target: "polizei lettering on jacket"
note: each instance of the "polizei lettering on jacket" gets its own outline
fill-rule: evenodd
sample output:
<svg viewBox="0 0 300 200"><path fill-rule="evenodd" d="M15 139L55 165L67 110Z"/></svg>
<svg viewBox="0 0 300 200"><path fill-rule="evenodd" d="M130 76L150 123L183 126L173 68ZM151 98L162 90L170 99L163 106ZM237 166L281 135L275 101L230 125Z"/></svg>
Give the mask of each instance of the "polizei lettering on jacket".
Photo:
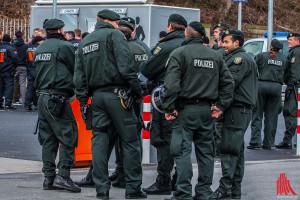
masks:
<svg viewBox="0 0 300 200"><path fill-rule="evenodd" d="M83 47L82 49L83 53L83 55L96 51L100 50L99 49L99 43L92 43L88 45Z"/></svg>
<svg viewBox="0 0 300 200"><path fill-rule="evenodd" d="M51 59L51 53L40 53L42 54L37 54L35 58L35 61L50 61Z"/></svg>
<svg viewBox="0 0 300 200"><path fill-rule="evenodd" d="M214 68L214 64L213 61L209 60L195 59L194 60L194 67L209 68L211 69Z"/></svg>
<svg viewBox="0 0 300 200"><path fill-rule="evenodd" d="M282 61L276 60L268 59L268 64L274 65L281 66L283 65Z"/></svg>
<svg viewBox="0 0 300 200"><path fill-rule="evenodd" d="M148 60L148 55L146 54L142 54L140 55L135 55L135 61L144 61Z"/></svg>

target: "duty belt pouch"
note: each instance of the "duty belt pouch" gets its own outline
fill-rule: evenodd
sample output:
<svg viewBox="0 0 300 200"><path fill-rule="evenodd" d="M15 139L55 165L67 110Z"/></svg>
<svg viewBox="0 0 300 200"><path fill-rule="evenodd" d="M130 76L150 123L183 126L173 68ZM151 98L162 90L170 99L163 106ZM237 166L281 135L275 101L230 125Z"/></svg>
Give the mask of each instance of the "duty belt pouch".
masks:
<svg viewBox="0 0 300 200"><path fill-rule="evenodd" d="M120 100L121 104L124 109L129 110L133 107L134 99L133 95L131 94L131 90L119 89L117 93L119 98L120 98Z"/></svg>
<svg viewBox="0 0 300 200"><path fill-rule="evenodd" d="M92 130L92 111L91 106L90 104L86 106L86 111L85 109L86 115L86 130Z"/></svg>
<svg viewBox="0 0 300 200"><path fill-rule="evenodd" d="M50 98L55 104L55 105L53 109L54 114L57 116L61 116L63 113L65 109L66 98L62 96L53 95L52 94Z"/></svg>

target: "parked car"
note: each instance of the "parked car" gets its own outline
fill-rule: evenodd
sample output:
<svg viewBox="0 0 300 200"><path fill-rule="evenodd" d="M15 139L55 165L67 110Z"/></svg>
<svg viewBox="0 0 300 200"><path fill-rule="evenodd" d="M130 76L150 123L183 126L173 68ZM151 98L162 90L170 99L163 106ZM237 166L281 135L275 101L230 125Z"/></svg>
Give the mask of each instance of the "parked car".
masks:
<svg viewBox="0 0 300 200"><path fill-rule="evenodd" d="M247 53L251 54L253 57L259 54L259 53L266 52L268 51L267 38L257 38L253 39L250 39L245 42L243 46ZM273 37L279 40L283 45L283 47L282 51L283 55L287 56L288 54L289 49L288 47L287 38L285 37Z"/></svg>

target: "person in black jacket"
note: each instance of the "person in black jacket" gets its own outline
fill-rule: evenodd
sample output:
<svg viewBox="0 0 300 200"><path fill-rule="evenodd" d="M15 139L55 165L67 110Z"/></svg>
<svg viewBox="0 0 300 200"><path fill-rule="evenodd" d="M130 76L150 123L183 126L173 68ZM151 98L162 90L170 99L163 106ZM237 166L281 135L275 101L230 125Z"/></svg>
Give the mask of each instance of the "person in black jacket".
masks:
<svg viewBox="0 0 300 200"><path fill-rule="evenodd" d="M22 102L22 105L25 106L25 102L26 84L27 71L26 62L26 57L28 45L24 43L23 34L21 31L17 31L15 34L16 38L13 44L14 44L15 47L17 51L19 59L19 61L18 61L15 75L15 79L18 78L19 80L20 90Z"/></svg>
<svg viewBox="0 0 300 200"><path fill-rule="evenodd" d="M36 49L45 39L44 38L40 36L36 36L32 41L33 42L29 45L28 46L26 57L27 65L27 84L25 102L25 110L27 111L31 111L32 109L32 104L36 110L37 108L37 97L36 90L34 86L35 77L36 73L35 72L35 68L33 65L33 56Z"/></svg>
<svg viewBox="0 0 300 200"><path fill-rule="evenodd" d="M1 96L0 101L0 109L15 109L17 108L11 106L14 86L14 76L15 66L18 62L18 58L16 50L10 43L11 39L9 35L4 33L3 37L2 42L0 45L0 92ZM2 96L4 95L5 92L5 106L3 106L3 100Z"/></svg>

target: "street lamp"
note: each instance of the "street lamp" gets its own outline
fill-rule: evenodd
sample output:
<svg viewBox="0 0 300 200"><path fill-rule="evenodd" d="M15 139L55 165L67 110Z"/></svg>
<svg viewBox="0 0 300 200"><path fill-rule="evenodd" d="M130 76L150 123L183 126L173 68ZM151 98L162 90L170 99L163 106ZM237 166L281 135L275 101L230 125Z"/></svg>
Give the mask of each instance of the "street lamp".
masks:
<svg viewBox="0 0 300 200"><path fill-rule="evenodd" d="M242 3L245 3L249 1L247 0L233 0L231 1L240 3L238 5L238 30L242 31Z"/></svg>
<svg viewBox="0 0 300 200"><path fill-rule="evenodd" d="M52 18L55 19L57 14L56 15L57 11L57 0L53 0L53 5L52 9L53 7L52 12Z"/></svg>

